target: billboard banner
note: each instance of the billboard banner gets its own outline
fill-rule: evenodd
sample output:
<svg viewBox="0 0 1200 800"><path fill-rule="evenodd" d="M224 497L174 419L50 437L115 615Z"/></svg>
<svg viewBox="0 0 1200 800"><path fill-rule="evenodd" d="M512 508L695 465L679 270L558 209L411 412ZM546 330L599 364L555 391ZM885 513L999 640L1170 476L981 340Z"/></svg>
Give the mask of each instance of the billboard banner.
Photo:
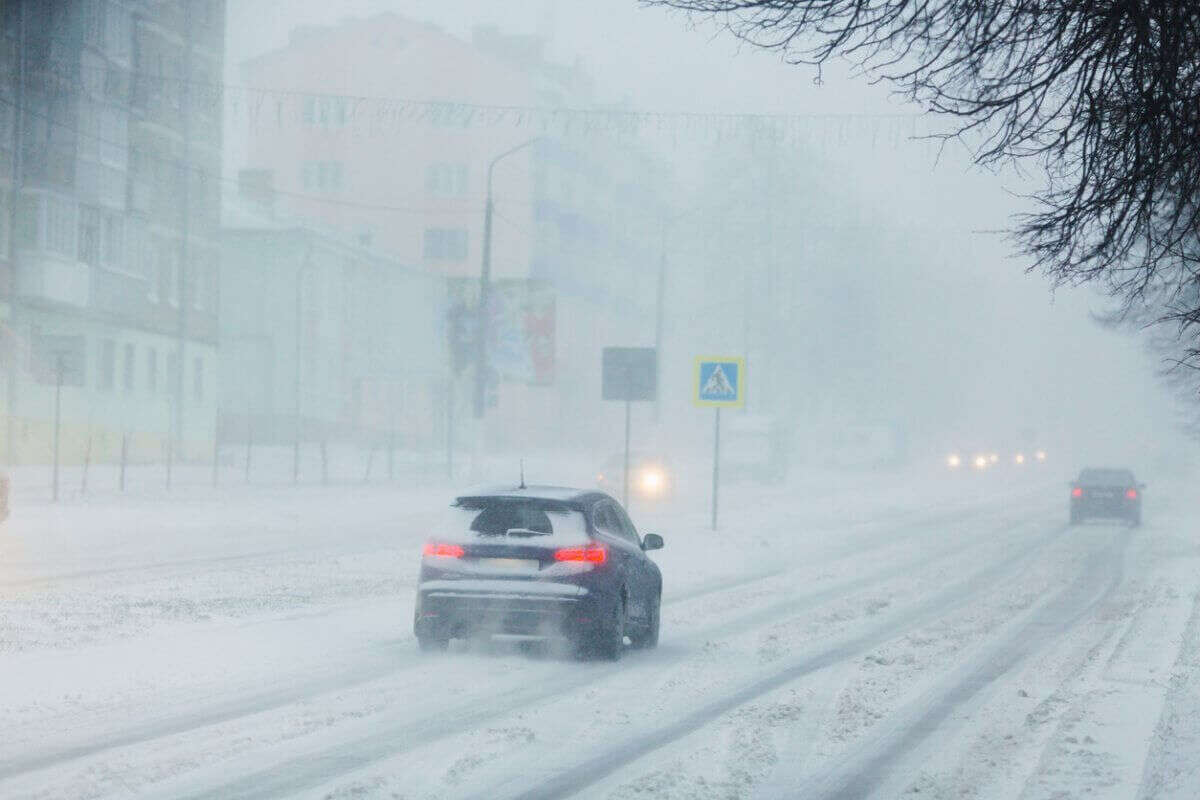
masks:
<svg viewBox="0 0 1200 800"><path fill-rule="evenodd" d="M490 298L489 361L502 380L543 386L554 384L555 375L556 298L550 282L539 280L511 279L494 281Z"/></svg>

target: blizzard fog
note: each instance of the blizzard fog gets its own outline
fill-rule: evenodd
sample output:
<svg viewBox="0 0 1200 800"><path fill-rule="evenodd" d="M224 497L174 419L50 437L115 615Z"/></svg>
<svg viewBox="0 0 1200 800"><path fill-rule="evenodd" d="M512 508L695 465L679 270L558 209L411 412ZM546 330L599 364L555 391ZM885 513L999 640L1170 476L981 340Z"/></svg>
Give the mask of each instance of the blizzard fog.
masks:
<svg viewBox="0 0 1200 800"><path fill-rule="evenodd" d="M973 165L969 143L929 138L949 128L840 62L818 73L737 42L713 23L634 2L447 0L192 0L216 46L156 61L203 111L175 130L151 116L176 110L166 92L118 114L129 170L182 157L200 179L192 195L163 166L143 204L131 176L121 210L30 170L23 184L41 215L13 251L19 280L48 263L40 294L3 318L24 356L8 366L10 515L0 530L0 794L3 798L785 798L1193 798L1200 783L1200 522L1191 488L1195 446L1180 424L1194 409L1166 388L1165 366L1140 335L1100 324L1117 306L1093 286L1051 286L1007 235L1042 173ZM662 575L653 649L615 627L618 661L587 659L544 630L421 641L421 585L497 598L504 613L520 606L490 569L532 569L543 594L599 591L558 585L528 553L472 553L475 514L494 491L573 517L569 546L542 554L557 576L603 571L582 557L594 489L622 501L636 530L625 548ZM604 348L658 346L657 399L626 403L601 399ZM1131 468L1137 479L1108 499L1137 501L1137 517L1076 521L1076 475L1087 466ZM705 357L741 358L741 403L719 409L697 402ZM93 204L148 233L136 264L90 263L90 244L118 242ZM131 30L191 43L170 9L140 2ZM75 209L79 259L54 250L55 197ZM42 342L86 341L86 369L40 363ZM84 177L85 145L112 118L80 116L68 131ZM94 43L81 49L135 74L133 46ZM182 233L141 224L185 193ZM485 262L490 272L486 349L473 341ZM440 557L469 562L461 578L425 574ZM559 531L499 526L531 547ZM629 419L629 497L621 483ZM720 424L720 481L714 477L714 437ZM483 504L446 514L460 495Z"/></svg>
<svg viewBox="0 0 1200 800"><path fill-rule="evenodd" d="M948 129L842 66L824 71L782 64L777 55L738 45L708 22L629 4L600 9L585 3L527 3L502 8L483 2L344 3L337 8L298 0L282 15L270 3L246 2L231 8L226 73L237 84L239 62L285 44L297 25L336 25L340 20L390 11L433 23L464 39L479 25L546 37L547 57L583 67L594 77L598 102L649 112L798 115L784 144L773 144L746 124L720 137L709 126L672 120L646 125L634 139L668 164L671 187L666 201L668 268L662 360L663 402L673 407L665 422L648 431L677 450L708 434L703 413L687 404L692 357L711 351L745 353L752 363L751 409L790 414L802 428L892 421L903 426L915 459L939 459L946 448L1013 449L1019 431L1032 430L1055 454L1060 477L1091 461L1173 467L1183 455L1173 448L1176 413L1156 378L1165 367L1134 338L1105 331L1090 318L1114 305L1091 288L1051 288L1003 234L1036 185L1027 174L985 172L971 165L964 145L915 139ZM643 315L619 336L571 353L597 364L600 347L653 344L653 282L638 287ZM236 171L244 121L226 120L226 170ZM620 434L621 408L596 404L587 413L602 415L615 440ZM650 417L634 407L642 434ZM437 96L438 76L430 76L429 97ZM587 149L588 133L574 138Z"/></svg>

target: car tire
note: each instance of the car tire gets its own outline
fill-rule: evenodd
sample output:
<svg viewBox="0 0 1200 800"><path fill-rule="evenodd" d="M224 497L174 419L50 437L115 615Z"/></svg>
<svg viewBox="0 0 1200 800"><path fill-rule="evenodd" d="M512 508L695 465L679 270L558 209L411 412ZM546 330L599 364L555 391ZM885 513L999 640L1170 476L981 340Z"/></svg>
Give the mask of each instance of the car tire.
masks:
<svg viewBox="0 0 1200 800"><path fill-rule="evenodd" d="M646 629L635 636L630 636L633 647L641 649L652 649L658 646L660 623L661 595L657 595L654 600L650 613L650 617Z"/></svg>
<svg viewBox="0 0 1200 800"><path fill-rule="evenodd" d="M608 661L616 661L620 659L624 649L624 643L626 623L626 602L622 593L614 604L608 621L599 627L594 644L594 653L597 658Z"/></svg>
<svg viewBox="0 0 1200 800"><path fill-rule="evenodd" d="M449 637L431 636L418 636L417 639L420 650L426 653L444 652L448 649L449 641Z"/></svg>

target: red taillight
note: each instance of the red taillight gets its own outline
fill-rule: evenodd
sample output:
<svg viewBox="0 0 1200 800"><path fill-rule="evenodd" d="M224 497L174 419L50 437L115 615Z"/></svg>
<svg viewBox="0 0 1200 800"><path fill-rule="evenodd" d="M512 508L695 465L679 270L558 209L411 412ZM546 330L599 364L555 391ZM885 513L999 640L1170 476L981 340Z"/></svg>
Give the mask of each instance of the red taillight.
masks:
<svg viewBox="0 0 1200 800"><path fill-rule="evenodd" d="M556 550L554 556L555 560L561 562L583 562L595 564L602 564L606 562L607 556L607 549L602 545L593 545L577 548L564 548Z"/></svg>
<svg viewBox="0 0 1200 800"><path fill-rule="evenodd" d="M1081 487L1076 487L1072 489L1072 497L1082 497L1083 491Z"/></svg>
<svg viewBox="0 0 1200 800"><path fill-rule="evenodd" d="M1131 488L1126 491L1125 496L1129 499L1137 499L1138 493L1136 489Z"/></svg>
<svg viewBox="0 0 1200 800"><path fill-rule="evenodd" d="M457 558L461 558L464 554L464 550L462 546L453 544L444 544L431 542L425 544L423 551L424 556Z"/></svg>

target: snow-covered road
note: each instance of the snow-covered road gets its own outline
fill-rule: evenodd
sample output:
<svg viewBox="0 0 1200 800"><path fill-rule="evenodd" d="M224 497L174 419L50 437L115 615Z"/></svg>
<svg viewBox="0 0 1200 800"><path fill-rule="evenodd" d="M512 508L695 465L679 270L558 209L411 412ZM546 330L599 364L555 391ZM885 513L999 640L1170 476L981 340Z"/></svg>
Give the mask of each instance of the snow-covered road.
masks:
<svg viewBox="0 0 1200 800"><path fill-rule="evenodd" d="M419 543L452 491L382 488L201 492L182 498L22 509L0 536L0 794L4 798L323 798L756 797L1192 798L1200 771L1200 611L1200 533L1187 496L1163 484L1147 501L1146 526L1065 525L1065 497L1058 481L932 481L895 477L728 490L722 531L709 532L703 502L632 511L641 528L663 534L668 547L656 555L665 576L662 643L656 651L630 653L619 664L587 663L503 645L456 645L449 654L421 655L410 633Z"/></svg>

